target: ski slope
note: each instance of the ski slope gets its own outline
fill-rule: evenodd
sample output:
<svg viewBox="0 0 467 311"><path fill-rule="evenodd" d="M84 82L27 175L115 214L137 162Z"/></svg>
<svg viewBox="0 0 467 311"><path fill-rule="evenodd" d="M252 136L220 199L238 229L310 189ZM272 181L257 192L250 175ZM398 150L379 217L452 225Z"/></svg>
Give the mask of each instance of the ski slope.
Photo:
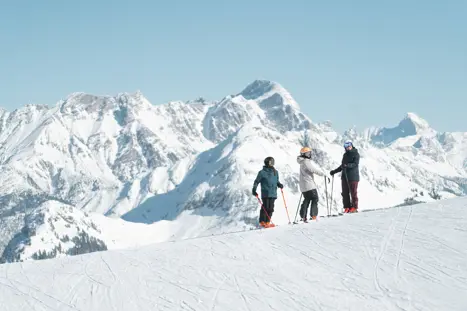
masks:
<svg viewBox="0 0 467 311"><path fill-rule="evenodd" d="M133 249L115 250L57 259L0 265L0 310L87 310L185 310L198 311L233 310L237 311L280 310L451 310L467 310L467 197L436 202L368 212L333 218L322 218L317 222L290 226L284 225L274 228L160 243Z"/></svg>

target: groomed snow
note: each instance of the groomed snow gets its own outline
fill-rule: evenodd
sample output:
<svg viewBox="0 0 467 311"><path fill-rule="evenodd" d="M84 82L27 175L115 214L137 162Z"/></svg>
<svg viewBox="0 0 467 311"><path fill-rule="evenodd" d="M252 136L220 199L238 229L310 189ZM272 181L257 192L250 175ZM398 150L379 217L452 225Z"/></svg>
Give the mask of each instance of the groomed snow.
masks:
<svg viewBox="0 0 467 311"><path fill-rule="evenodd" d="M108 251L58 259L0 265L0 310L100 310L190 310L194 311L225 310L379 310L467 310L467 197L447 200L331 218L322 218L317 222L292 226L284 225L271 229L244 232L155 244L134 249Z"/></svg>

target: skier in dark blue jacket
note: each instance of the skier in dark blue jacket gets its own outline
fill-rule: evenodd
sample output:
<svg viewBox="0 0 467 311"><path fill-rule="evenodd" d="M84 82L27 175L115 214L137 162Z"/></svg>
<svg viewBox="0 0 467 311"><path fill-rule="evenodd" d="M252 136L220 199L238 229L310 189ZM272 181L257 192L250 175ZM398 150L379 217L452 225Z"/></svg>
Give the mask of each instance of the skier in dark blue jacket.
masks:
<svg viewBox="0 0 467 311"><path fill-rule="evenodd" d="M258 172L256 179L254 181L252 192L254 196L258 197L256 190L258 185L261 184L261 197L264 209L261 208L260 212L259 221L260 226L265 227L270 227L275 226L269 222L274 212L274 204L277 197L277 188L283 188L282 184L279 180L279 173L274 167L275 162L273 157L267 157L264 161L264 165L262 170ZM267 215L264 210L265 208Z"/></svg>
<svg viewBox="0 0 467 311"><path fill-rule="evenodd" d="M359 169L360 155L356 147L354 147L352 142L349 140L344 143L345 152L343 156L341 165L335 169L329 172L332 175L341 172L342 196L343 197L344 213L353 213L358 212L358 204L359 200L358 195L358 185L360 180Z"/></svg>

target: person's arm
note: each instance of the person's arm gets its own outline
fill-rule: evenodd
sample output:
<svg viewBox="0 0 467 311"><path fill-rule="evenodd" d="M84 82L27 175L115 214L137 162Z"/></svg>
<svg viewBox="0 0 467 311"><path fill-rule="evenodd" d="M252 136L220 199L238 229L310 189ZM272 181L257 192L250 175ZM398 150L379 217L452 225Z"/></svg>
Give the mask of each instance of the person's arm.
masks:
<svg viewBox="0 0 467 311"><path fill-rule="evenodd" d="M281 182L280 184L279 173L280 172L276 171L278 178L277 187L278 187L282 189L283 188L283 184Z"/></svg>
<svg viewBox="0 0 467 311"><path fill-rule="evenodd" d="M310 161L305 161L305 170L309 172L311 174L317 174L315 175L325 176L325 172L324 174L323 170L316 168L316 166Z"/></svg>
<svg viewBox="0 0 467 311"><path fill-rule="evenodd" d="M338 173L342 171L342 165L341 165L332 171L335 173L333 174Z"/></svg>
<svg viewBox="0 0 467 311"><path fill-rule="evenodd" d="M262 178L261 174L262 172L263 171L259 171L257 175L257 176L254 181L252 190L252 194L256 196L257 194L256 189L257 191L257 187L260 182Z"/></svg>

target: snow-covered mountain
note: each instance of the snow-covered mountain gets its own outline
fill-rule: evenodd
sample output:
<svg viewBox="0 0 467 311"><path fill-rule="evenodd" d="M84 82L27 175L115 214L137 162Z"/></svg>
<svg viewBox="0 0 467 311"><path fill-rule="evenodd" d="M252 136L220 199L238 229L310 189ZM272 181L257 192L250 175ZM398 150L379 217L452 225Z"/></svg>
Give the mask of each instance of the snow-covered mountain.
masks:
<svg viewBox="0 0 467 311"><path fill-rule="evenodd" d="M430 128L428 122L420 117L413 113L409 112L402 121L401 120L397 126L390 128L383 127L381 128L376 127L370 128L364 131L365 137L370 140L373 144L377 145L386 146L400 139L409 137L414 138L419 138L422 136L431 137L436 135L436 131Z"/></svg>
<svg viewBox="0 0 467 311"><path fill-rule="evenodd" d="M287 90L276 82L257 80L237 94L228 96L218 101L195 100L154 106L139 92L114 96L97 96L81 93L72 94L52 107L29 105L10 113L3 111L0 116L0 246L4 261L51 257L95 250L108 249L235 230L247 229L257 221L259 204L251 194L252 183L266 156L272 156L276 159L290 218L294 217L300 195L298 188L298 165L295 159L305 139L313 149L315 163L326 173L339 165L343 153L342 143L345 138L352 138L361 155L360 205L362 209L383 207L447 197L465 195L467 191L467 133L437 133L422 119L411 112L394 128L373 128L360 133L350 130L342 135L333 130L330 122L316 123L300 111L300 107ZM277 223L289 222L283 199L279 196L273 220ZM326 202L324 176L317 179L320 196L320 214L326 214ZM340 206L340 179L338 175L333 185L334 214ZM83 248L83 239L90 244Z"/></svg>

